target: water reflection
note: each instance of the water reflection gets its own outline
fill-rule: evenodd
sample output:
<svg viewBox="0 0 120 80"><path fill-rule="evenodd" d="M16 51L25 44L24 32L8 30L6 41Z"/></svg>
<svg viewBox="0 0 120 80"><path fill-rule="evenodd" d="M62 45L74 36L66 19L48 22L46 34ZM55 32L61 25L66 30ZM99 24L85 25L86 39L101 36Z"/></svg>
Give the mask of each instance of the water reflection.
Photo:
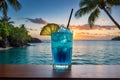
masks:
<svg viewBox="0 0 120 80"><path fill-rule="evenodd" d="M96 64L94 65L98 64L100 65L107 64L105 65L110 64L114 65L116 64L120 64L120 51L119 53L120 47L119 48L120 44L120 41L74 41L73 46L72 63L73 64ZM36 43L38 44L34 44L34 46L30 46L22 48L15 48L8 50L4 51L0 51L0 64L52 64L52 59L51 48L50 43Z"/></svg>
<svg viewBox="0 0 120 80"><path fill-rule="evenodd" d="M27 56L26 49L22 48L15 48L8 50L4 51L0 51L0 64L27 64L28 62Z"/></svg>

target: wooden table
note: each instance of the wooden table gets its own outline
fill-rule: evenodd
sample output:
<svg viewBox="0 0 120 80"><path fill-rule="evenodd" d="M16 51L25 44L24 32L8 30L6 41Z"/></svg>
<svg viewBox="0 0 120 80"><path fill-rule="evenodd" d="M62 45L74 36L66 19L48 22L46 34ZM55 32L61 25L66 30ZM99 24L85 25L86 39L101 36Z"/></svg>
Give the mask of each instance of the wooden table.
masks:
<svg viewBox="0 0 120 80"><path fill-rule="evenodd" d="M53 71L52 66L53 65L0 65L0 78L120 78L120 65L72 65L72 67L71 71L65 72L59 72Z"/></svg>

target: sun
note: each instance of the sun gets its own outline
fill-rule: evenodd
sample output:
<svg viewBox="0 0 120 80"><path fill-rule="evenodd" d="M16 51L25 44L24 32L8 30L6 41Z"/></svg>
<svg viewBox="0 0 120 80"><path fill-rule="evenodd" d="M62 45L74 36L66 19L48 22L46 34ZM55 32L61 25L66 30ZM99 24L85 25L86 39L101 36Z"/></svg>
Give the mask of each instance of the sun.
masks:
<svg viewBox="0 0 120 80"><path fill-rule="evenodd" d="M74 30L73 33L73 40L78 40L79 38L77 32L77 31Z"/></svg>

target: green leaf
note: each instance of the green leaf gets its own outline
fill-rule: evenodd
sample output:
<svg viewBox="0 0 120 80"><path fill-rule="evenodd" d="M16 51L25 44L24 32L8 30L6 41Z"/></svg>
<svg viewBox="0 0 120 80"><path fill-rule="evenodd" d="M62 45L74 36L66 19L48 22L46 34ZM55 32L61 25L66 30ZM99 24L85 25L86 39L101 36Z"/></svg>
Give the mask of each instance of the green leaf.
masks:
<svg viewBox="0 0 120 80"><path fill-rule="evenodd" d="M86 14L88 14L91 10L90 11L89 7L83 7L85 8L81 8L75 13L75 17L81 17Z"/></svg>
<svg viewBox="0 0 120 80"><path fill-rule="evenodd" d="M120 6L120 0L106 0L106 3L110 6Z"/></svg>
<svg viewBox="0 0 120 80"><path fill-rule="evenodd" d="M0 40L2 40L2 37L0 35Z"/></svg>
<svg viewBox="0 0 120 80"><path fill-rule="evenodd" d="M88 21L89 24L91 28L92 28L92 27L94 24L95 20L99 17L100 11L97 7L90 15Z"/></svg>
<svg viewBox="0 0 120 80"><path fill-rule="evenodd" d="M16 10L20 10L21 9L21 5L18 0L8 0L8 1L12 7Z"/></svg>

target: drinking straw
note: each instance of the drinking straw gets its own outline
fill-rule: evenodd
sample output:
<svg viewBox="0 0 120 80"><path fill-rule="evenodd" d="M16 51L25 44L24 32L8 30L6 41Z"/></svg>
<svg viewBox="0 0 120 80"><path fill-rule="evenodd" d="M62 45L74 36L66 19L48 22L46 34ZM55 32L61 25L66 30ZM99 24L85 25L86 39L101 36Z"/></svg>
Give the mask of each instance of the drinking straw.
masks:
<svg viewBox="0 0 120 80"><path fill-rule="evenodd" d="M67 26L68 29L69 27L70 21L72 16L73 10L72 8L69 19Z"/></svg>

